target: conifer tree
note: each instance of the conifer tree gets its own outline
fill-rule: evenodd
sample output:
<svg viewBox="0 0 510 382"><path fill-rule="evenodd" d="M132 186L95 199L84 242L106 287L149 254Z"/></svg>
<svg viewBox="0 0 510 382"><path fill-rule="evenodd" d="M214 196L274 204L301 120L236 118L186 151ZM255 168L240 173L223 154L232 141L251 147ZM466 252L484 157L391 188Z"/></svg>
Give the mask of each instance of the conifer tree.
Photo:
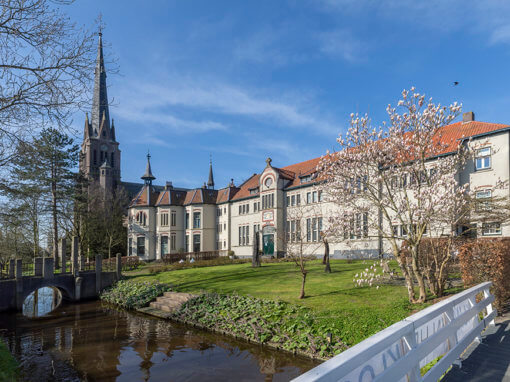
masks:
<svg viewBox="0 0 510 382"><path fill-rule="evenodd" d="M76 175L73 171L77 164L79 148L69 136L54 128L45 128L29 143L21 143L18 149L18 154L14 162L16 176L23 185L24 190L32 189L41 196L42 212L48 214L51 218L51 224L52 230L51 239L55 263L58 268L58 256L59 220L62 216L65 204L74 197Z"/></svg>

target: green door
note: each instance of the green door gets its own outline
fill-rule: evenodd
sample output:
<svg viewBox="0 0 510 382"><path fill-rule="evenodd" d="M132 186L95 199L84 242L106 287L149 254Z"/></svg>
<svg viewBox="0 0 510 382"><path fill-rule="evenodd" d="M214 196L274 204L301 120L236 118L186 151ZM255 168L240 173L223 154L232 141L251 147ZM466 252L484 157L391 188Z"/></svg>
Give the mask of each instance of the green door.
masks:
<svg viewBox="0 0 510 382"><path fill-rule="evenodd" d="M273 255L274 253L274 235L272 234L264 234L263 237L263 253L266 255Z"/></svg>

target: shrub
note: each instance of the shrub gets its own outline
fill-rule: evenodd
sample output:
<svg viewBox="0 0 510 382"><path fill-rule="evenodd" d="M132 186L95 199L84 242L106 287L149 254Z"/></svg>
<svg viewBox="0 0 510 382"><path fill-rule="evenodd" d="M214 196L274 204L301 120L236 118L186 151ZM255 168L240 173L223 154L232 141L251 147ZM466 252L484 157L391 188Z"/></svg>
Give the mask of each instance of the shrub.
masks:
<svg viewBox="0 0 510 382"><path fill-rule="evenodd" d="M508 256L510 248L510 239L476 239L465 244L460 248L459 255L459 261L463 280L466 285L471 285L487 281L492 281L494 293L496 299L495 304L498 309L501 309L510 296L510 256Z"/></svg>
<svg viewBox="0 0 510 382"><path fill-rule="evenodd" d="M9 351L7 347L1 339L0 342L0 381L14 381L18 380L18 365L16 361Z"/></svg>
<svg viewBox="0 0 510 382"><path fill-rule="evenodd" d="M171 290L171 287L167 284L156 282L137 282L126 280L121 280L112 287L102 292L100 298L104 301L121 306L122 307L128 309L140 308L146 306L151 301L165 292Z"/></svg>

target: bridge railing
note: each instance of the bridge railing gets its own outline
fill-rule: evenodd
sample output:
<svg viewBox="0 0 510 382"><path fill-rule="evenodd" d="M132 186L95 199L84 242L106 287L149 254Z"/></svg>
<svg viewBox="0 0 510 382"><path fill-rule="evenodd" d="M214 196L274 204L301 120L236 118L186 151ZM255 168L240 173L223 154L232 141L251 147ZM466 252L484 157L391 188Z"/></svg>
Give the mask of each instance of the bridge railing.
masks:
<svg viewBox="0 0 510 382"><path fill-rule="evenodd" d="M448 369L452 364L457 363L460 355L474 340L479 340L482 331L489 325L493 325L496 312L492 307L494 297L490 292L491 282L485 282L455 295L423 310L383 330L295 379L294 382L315 381L411 381L437 381ZM425 374L421 376L421 368L438 358L442 358Z"/></svg>

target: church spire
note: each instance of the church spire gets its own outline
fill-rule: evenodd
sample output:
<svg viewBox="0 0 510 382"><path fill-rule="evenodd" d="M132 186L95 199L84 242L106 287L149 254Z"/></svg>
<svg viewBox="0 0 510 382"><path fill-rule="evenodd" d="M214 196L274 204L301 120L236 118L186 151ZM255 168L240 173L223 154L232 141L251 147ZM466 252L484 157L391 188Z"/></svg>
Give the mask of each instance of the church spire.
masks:
<svg viewBox="0 0 510 382"><path fill-rule="evenodd" d="M143 179L146 185L152 185L152 181L155 179L156 179L153 175L151 170L150 159L151 157L149 152L147 155L147 164L145 174L140 178Z"/></svg>
<svg viewBox="0 0 510 382"><path fill-rule="evenodd" d="M209 189L214 189L213 168L212 170L212 158L210 158L209 175L209 177L207 185Z"/></svg>
<svg viewBox="0 0 510 382"><path fill-rule="evenodd" d="M86 113L86 116L84 130L84 136L83 140L85 141L92 135L91 131L91 127L89 122L88 113Z"/></svg>
<svg viewBox="0 0 510 382"><path fill-rule="evenodd" d="M102 29L99 30L98 47L95 72L92 112L92 130L99 132L100 130L102 120L104 116L106 126L109 130L110 123L107 92L106 79L106 72L104 64L102 37Z"/></svg>

